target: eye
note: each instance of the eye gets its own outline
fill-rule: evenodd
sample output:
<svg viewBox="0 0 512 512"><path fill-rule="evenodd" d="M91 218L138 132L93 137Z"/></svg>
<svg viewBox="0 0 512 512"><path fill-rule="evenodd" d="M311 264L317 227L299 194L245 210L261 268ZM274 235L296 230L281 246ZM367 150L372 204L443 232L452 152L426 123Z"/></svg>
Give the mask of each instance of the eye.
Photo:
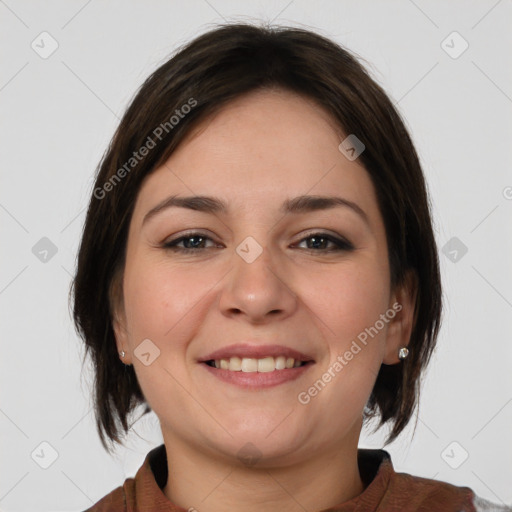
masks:
<svg viewBox="0 0 512 512"><path fill-rule="evenodd" d="M341 238L336 237L327 233L320 232L316 232L310 234L299 242L297 246L305 242L308 246L304 249L314 252L325 252L350 251L355 248L351 243ZM162 247L177 252L186 253L197 253L203 250L215 247L215 242L212 246L206 247L207 242L214 242L211 238L200 232L191 232L176 239L164 243Z"/></svg>
<svg viewBox="0 0 512 512"><path fill-rule="evenodd" d="M299 242L299 245L305 241L311 240L313 243L307 243L306 249L315 252L327 252L346 251L350 251L354 249L354 246L349 242L345 240L323 232L316 232L310 234ZM330 249L326 248L328 243L332 244Z"/></svg>
<svg viewBox="0 0 512 512"><path fill-rule="evenodd" d="M213 241L210 237L198 232L192 232L173 240L169 241L163 244L163 247L177 252L188 253L197 252L201 250L201 249L205 249L204 245L206 241ZM184 243L184 246L180 246L180 244Z"/></svg>

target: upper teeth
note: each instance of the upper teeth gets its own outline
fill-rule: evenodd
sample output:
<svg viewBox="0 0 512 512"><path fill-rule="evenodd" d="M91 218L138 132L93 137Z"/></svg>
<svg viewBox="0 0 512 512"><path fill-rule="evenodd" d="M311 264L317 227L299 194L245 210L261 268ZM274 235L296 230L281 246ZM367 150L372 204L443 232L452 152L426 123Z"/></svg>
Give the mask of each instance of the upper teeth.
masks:
<svg viewBox="0 0 512 512"><path fill-rule="evenodd" d="M270 372L276 370L281 370L287 368L297 367L301 365L301 361L290 357L280 356L276 357L265 357L260 359L232 357L228 359L215 360L215 367L218 368L232 371L253 372Z"/></svg>

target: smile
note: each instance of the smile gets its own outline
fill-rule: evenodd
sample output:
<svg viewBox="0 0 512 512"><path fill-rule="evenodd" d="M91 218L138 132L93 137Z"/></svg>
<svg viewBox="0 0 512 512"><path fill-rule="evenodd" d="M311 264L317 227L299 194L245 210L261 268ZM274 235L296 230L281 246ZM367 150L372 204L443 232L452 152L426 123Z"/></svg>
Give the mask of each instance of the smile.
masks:
<svg viewBox="0 0 512 512"><path fill-rule="evenodd" d="M259 372L264 373L294 368L302 366L307 363L304 361L297 360L291 357L281 356L276 357L268 356L263 358L245 358L235 357L212 360L205 362L210 366L220 369L236 372L244 372L248 373L255 372Z"/></svg>
<svg viewBox="0 0 512 512"><path fill-rule="evenodd" d="M310 369L315 363L314 356L291 347L279 344L262 344L260 340L253 339L241 343L233 344L220 348L208 354L198 358L201 367L207 371L216 381L220 381L246 389L256 390L274 386L295 380Z"/></svg>

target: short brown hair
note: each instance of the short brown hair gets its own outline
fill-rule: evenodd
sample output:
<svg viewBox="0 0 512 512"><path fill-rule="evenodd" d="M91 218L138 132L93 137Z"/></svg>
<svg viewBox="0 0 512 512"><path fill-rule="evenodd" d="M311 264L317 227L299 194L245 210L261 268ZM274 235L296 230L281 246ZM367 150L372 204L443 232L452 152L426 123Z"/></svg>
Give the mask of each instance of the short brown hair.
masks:
<svg viewBox="0 0 512 512"><path fill-rule="evenodd" d="M96 424L103 446L110 451L105 441L120 443L121 426L126 434L130 428L126 418L139 404L146 404L144 414L151 410L146 402L132 366L123 365L118 356L112 322L116 307L122 299L122 286L128 230L138 192L145 177L165 162L183 139L198 123L230 101L248 92L269 88L279 88L297 93L314 100L328 111L346 134L355 134L366 146L359 158L372 179L386 230L392 286L403 283L407 270L416 273L418 283L414 324L409 344L409 357L400 364L382 365L365 410L365 420L380 413L379 428L390 420L394 424L385 444L395 439L408 423L419 400L420 378L434 349L440 324L442 305L438 256L425 181L418 157L405 125L389 98L353 55L336 43L311 31L290 27L229 24L210 30L180 49L145 80L128 107L97 170L94 191L90 200L78 254L76 275L70 289L73 294L73 317L77 331L86 344L85 358L90 353L95 368L94 396ZM134 152L150 141L157 143L145 156L136 162L131 161ZM196 104L175 124L170 120L178 108L190 103L191 97Z"/></svg>

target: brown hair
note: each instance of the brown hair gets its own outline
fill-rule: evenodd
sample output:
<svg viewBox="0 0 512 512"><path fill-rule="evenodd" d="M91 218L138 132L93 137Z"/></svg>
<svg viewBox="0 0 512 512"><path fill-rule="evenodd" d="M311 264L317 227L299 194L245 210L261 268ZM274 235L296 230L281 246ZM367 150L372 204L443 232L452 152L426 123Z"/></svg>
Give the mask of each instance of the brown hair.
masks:
<svg viewBox="0 0 512 512"><path fill-rule="evenodd" d="M328 111L346 134L355 134L367 148L358 158L368 172L375 187L386 230L392 286L403 283L408 269L414 271L418 282L414 324L409 344L409 357L400 364L382 365L365 411L365 420L380 413L379 428L390 420L394 424L385 444L395 439L408 423L419 400L420 377L432 354L440 325L442 305L439 265L425 181L417 154L403 121L384 91L349 52L327 38L303 29L273 26L260 27L248 24L227 24L209 31L183 47L148 77L133 98L98 168L93 193L90 200L78 254L76 275L70 289L73 294L73 317L77 331L86 344L85 358L90 353L95 368L94 401L97 427L103 447L110 451L105 441L120 443L121 426L126 434L130 428L126 418L138 405L145 404L144 414L151 410L146 402L132 366L125 365L119 360L112 324L114 312L122 300L122 285L128 229L138 192L145 177L166 161L184 137L200 122L231 100L255 90L276 87L295 92L314 100ZM141 158L137 151L144 146L151 149Z"/></svg>

